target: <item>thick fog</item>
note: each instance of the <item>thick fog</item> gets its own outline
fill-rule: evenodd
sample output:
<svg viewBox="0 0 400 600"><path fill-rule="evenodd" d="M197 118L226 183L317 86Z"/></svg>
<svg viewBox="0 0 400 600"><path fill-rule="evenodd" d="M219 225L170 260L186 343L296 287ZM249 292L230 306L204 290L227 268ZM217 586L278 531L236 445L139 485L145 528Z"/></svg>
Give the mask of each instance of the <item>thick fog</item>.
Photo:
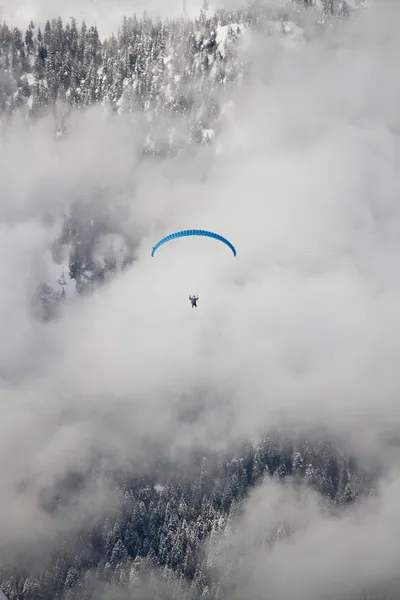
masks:
<svg viewBox="0 0 400 600"><path fill-rule="evenodd" d="M232 599L247 597L257 600L267 597L283 599L294 597L299 600L319 600L323 598L333 600L366 597L359 594L376 589L385 590L398 580L398 557L400 552L398 518L399 480L389 482L381 492L379 500L374 498L338 518L327 513L320 498L309 491L300 491L288 485L282 486L271 480L253 493L245 506L244 512L240 519L232 524L230 534L215 543L211 552L211 560L221 574L223 585Z"/></svg>
<svg viewBox="0 0 400 600"><path fill-rule="evenodd" d="M149 447L158 445L173 457L198 444L221 449L238 440L253 437L277 424L296 434L323 427L366 461L382 460L391 472L391 483L385 483L373 506L335 522L322 513L314 498L296 498L292 489L258 489L239 527L240 549L248 526L258 528L257 518L279 519L283 502L289 505L290 518L300 519L305 528L293 543L282 544L268 556L268 569L259 551L247 548L258 589L273 581L274 598L290 598L288 578L273 579L284 555L295 567L291 572L298 598L318 598L321 586L342 576L365 584L396 574L389 557L399 554L398 533L391 527L399 506L396 435L400 422L399 390L400 320L400 80L395 76L400 46L397 26L400 6L388 1L374 4L321 33L306 14L291 36L244 34L241 52L250 65L250 75L225 108L225 126L215 146L172 161L137 161L136 124L127 115L113 116L96 107L76 117L65 140L55 139L52 116L28 128L16 118L4 134L0 146L1 226L0 303L2 342L0 349L1 404L0 435L0 549L11 554L29 541L39 547L65 528L73 529L89 506L92 513L113 506L113 495L99 475L56 522L40 510L41 495L72 469L85 473L98 455L105 470L126 466L145 457ZM50 247L60 234L63 213L68 212L73 199L84 211L93 200L136 245L134 264L89 295L70 294L59 318L45 322L38 317L34 300L38 283L53 278L59 267L51 263ZM236 259L225 245L209 239L179 239L161 247L152 259L150 251L159 238L180 228L206 228L228 237L238 250ZM27 7L3 2L3 10L25 20ZM327 566L325 582L313 580L314 558ZM119 236L101 241L99 256L118 246ZM127 3L111 3L118 20L127 10ZM66 14L64 2L51 2L53 14ZM372 538L378 546L379 562L366 549ZM198 309L192 309L187 296L199 293ZM46 11L45 1L34 3L38 15ZM244 572L243 581L242 597L250 597ZM68 3L68 11L79 19L79 9ZM345 556L340 545L348 534Z"/></svg>

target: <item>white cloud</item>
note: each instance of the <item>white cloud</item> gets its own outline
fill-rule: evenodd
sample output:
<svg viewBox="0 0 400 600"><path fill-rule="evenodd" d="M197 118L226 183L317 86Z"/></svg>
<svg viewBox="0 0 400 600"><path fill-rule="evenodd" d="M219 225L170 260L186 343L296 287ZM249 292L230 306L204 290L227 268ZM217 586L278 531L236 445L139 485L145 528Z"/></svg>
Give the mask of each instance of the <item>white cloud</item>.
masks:
<svg viewBox="0 0 400 600"><path fill-rule="evenodd" d="M300 600L317 600L322 597L339 599L343 598L360 597L360 592L379 586L383 589L398 580L399 531L397 526L399 482L391 480L383 484L380 497L371 499L347 513L333 516L327 512L314 494L297 490L288 484L283 486L271 481L255 491L245 504L242 516L231 524L231 533L215 542L210 554L210 559L221 574L222 587L227 587L233 599L246 597L263 598L266 593L278 600L294 596Z"/></svg>

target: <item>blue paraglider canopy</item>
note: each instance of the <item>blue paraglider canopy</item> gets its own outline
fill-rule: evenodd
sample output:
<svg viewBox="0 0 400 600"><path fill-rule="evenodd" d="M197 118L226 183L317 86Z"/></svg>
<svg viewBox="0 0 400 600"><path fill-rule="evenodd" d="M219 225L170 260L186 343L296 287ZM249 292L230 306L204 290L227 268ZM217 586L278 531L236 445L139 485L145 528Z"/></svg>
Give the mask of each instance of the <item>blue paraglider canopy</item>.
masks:
<svg viewBox="0 0 400 600"><path fill-rule="evenodd" d="M213 238L227 245L232 251L234 256L236 256L236 250L232 243L224 237L216 233L205 230L199 229L187 229L170 234L161 239L153 248L151 254L154 258L155 251L163 244L167 242L176 238L188 236L203 236Z"/></svg>

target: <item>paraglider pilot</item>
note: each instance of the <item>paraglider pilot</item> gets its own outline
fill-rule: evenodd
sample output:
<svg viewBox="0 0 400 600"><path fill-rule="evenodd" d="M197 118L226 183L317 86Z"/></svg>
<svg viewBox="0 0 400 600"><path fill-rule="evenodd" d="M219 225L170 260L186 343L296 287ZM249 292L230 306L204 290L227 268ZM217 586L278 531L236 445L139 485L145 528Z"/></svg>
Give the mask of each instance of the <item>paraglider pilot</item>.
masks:
<svg viewBox="0 0 400 600"><path fill-rule="evenodd" d="M195 307L197 307L197 301L199 298L199 296L189 296L189 300L191 301L192 308Z"/></svg>

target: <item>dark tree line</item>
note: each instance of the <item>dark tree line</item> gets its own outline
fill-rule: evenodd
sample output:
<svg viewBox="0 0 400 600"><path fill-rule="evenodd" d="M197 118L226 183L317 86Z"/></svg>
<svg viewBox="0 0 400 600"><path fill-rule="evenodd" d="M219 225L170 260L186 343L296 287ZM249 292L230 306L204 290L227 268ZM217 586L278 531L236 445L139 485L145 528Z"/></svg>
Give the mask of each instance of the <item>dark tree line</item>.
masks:
<svg viewBox="0 0 400 600"><path fill-rule="evenodd" d="M0 581L10 600L64 599L79 600L97 597L99 584L113 597L129 592L135 599L135 590L142 585L154 593L148 597L189 598L229 599L210 561L214 540L220 536L229 536L229 526L250 490L261 483L265 477L284 482L289 476L295 485L311 487L324 497L329 506L343 510L361 495L373 492L373 476L359 469L354 459L340 454L327 442L289 442L276 434L271 434L257 445L245 444L233 454L220 455L196 453L184 464L178 465L160 461L147 473L134 477L126 473L113 474L112 484L117 493L118 513L98 519L96 524L82 528L72 540L66 537L44 567L33 573L15 568L12 573L0 572ZM71 475L68 485L63 484L63 494L56 490L42 507L56 515L82 482ZM291 533L291 524L283 523L270 535L269 544ZM164 585L169 594L158 596Z"/></svg>

